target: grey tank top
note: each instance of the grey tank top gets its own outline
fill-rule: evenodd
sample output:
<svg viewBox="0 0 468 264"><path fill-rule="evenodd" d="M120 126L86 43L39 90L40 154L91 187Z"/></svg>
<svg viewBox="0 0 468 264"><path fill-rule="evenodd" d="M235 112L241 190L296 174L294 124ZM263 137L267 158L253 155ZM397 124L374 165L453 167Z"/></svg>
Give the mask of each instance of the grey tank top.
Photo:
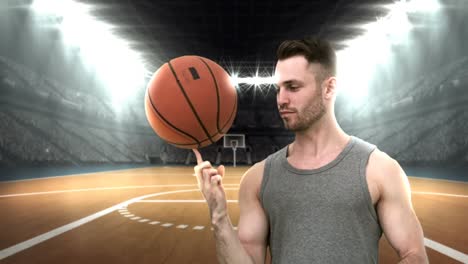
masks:
<svg viewBox="0 0 468 264"><path fill-rule="evenodd" d="M269 221L269 243L273 264L328 263L378 263L378 245L382 232L375 209L372 202L365 176L366 167L369 157L375 146L351 135L350 141L336 159L321 168L309 170L302 170L292 167L287 160L287 152L288 146L269 156L266 160L260 192L260 199Z"/></svg>

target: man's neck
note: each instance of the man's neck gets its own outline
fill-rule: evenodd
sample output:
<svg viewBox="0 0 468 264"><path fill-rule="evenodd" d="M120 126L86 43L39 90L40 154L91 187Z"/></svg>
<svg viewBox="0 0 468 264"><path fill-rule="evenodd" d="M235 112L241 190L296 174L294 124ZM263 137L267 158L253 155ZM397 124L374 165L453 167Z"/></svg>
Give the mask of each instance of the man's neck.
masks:
<svg viewBox="0 0 468 264"><path fill-rule="evenodd" d="M344 132L333 117L329 117L325 116L306 131L296 132L295 140L289 148L289 156L296 156L296 155L304 157L317 158L321 156L338 152L341 152L348 142L350 137Z"/></svg>

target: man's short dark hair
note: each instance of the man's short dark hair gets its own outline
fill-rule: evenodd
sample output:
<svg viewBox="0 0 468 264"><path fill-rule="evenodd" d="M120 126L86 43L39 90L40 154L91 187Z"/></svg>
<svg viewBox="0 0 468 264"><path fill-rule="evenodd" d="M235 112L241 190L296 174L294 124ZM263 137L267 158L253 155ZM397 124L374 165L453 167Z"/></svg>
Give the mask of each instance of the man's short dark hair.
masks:
<svg viewBox="0 0 468 264"><path fill-rule="evenodd" d="M325 76L320 76L322 80L328 77L336 76L336 56L335 52L333 48L329 42L325 40L316 38L306 38L299 40L287 40L282 42L279 46L277 50L277 59L280 60L286 59L298 55L302 55L306 58L309 63L318 63L323 67Z"/></svg>

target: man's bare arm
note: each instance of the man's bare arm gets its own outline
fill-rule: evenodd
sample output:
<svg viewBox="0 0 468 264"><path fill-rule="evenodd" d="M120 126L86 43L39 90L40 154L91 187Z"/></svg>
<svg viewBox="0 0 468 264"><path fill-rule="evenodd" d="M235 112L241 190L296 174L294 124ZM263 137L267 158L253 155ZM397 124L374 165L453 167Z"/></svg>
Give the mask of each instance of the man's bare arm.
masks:
<svg viewBox="0 0 468 264"><path fill-rule="evenodd" d="M263 167L256 164L245 174L242 180L239 193L239 205L241 209L241 213L238 228L238 233L234 230L229 216L227 212L227 204L222 179L224 175L224 168L220 166L217 170L211 167L210 162L203 161L199 152L194 150L197 157L198 165L194 168L197 178L199 186L206 200L210 210L210 215L215 237L217 253L217 257L220 263L234 263L251 264L264 263L265 254L263 249L263 260L262 257L262 248L266 248L266 233L268 228L264 226L266 222L265 218L255 194L252 194L258 187L251 185L257 183L256 179L263 174Z"/></svg>
<svg viewBox="0 0 468 264"><path fill-rule="evenodd" d="M261 182L263 177L264 165L264 161L254 165L242 178L239 194L239 199L240 215L238 227L238 233L240 241L252 259L256 264L265 262L267 246L267 239L269 230L268 221L264 210L260 202L260 197L259 197Z"/></svg>
<svg viewBox="0 0 468 264"><path fill-rule="evenodd" d="M378 186L380 197L377 205L377 209L381 225L385 235L391 245L396 251L400 258L400 263L428 263L424 242L423 231L419 221L412 207L410 186L406 175L398 163L383 152L377 150L370 156L368 173L376 173L378 181Z"/></svg>

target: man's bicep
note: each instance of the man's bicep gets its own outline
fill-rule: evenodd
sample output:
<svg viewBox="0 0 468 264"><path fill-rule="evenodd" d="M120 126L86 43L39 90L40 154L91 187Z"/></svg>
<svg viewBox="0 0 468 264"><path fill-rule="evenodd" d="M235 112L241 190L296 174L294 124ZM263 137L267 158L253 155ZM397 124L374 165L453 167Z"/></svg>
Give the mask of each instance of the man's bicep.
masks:
<svg viewBox="0 0 468 264"><path fill-rule="evenodd" d="M266 254L268 231L268 223L266 215L262 206L258 198L258 192L263 172L263 166L257 164L249 171L245 175L242 180L239 192L239 200L240 214L238 226L238 233L240 241L255 263L264 263Z"/></svg>
<svg viewBox="0 0 468 264"><path fill-rule="evenodd" d="M386 237L390 244L397 252L402 259L407 255L417 251L424 251L423 233L418 219L413 209L411 202L411 193L409 183L407 177L397 162L393 160L384 166L385 170L383 183L381 189L381 198L377 206L380 222Z"/></svg>

